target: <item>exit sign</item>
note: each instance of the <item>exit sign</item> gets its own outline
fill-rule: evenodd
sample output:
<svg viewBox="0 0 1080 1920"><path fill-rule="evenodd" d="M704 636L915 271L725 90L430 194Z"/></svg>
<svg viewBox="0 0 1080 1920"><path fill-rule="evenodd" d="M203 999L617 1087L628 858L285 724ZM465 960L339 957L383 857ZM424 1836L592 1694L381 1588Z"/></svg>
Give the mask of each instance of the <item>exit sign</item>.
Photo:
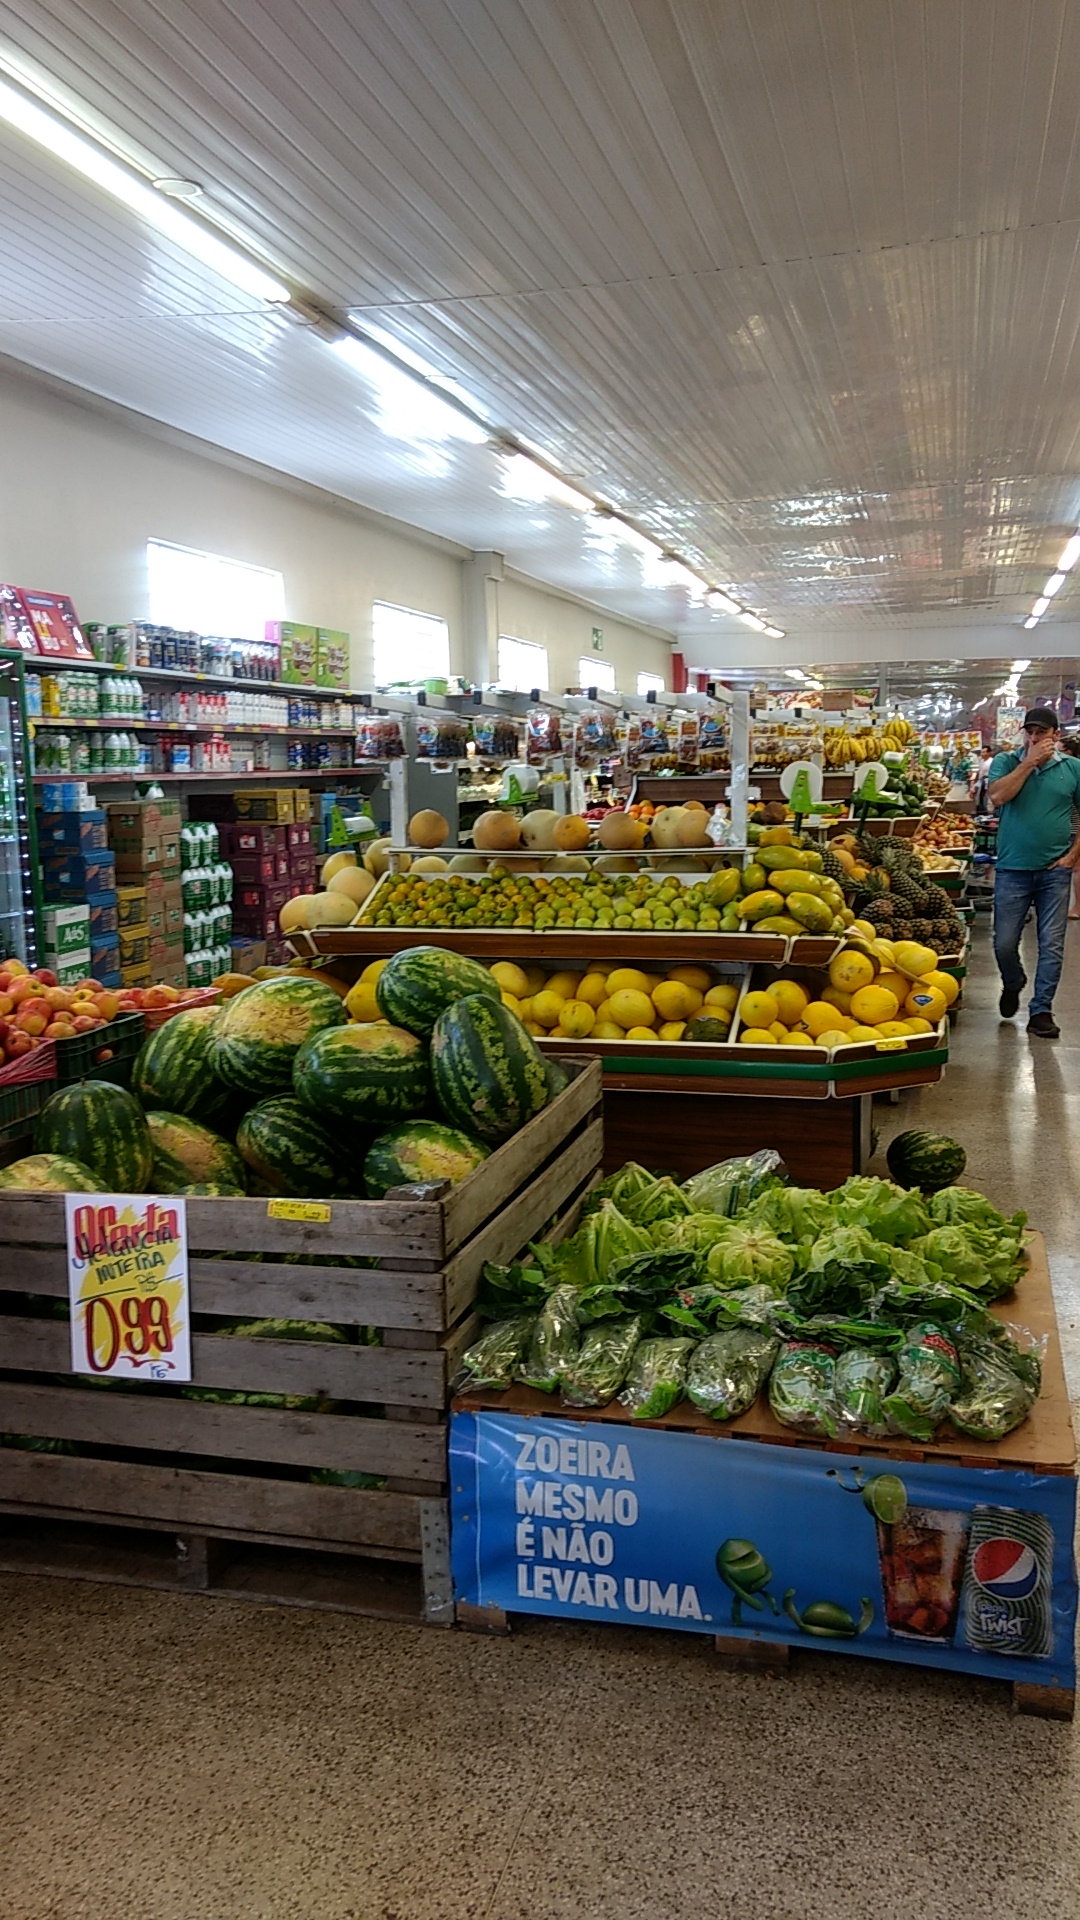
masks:
<svg viewBox="0 0 1080 1920"><path fill-rule="evenodd" d="M597 626L592 629L592 636L591 640L592 650L602 654L603 650L603 630Z"/></svg>

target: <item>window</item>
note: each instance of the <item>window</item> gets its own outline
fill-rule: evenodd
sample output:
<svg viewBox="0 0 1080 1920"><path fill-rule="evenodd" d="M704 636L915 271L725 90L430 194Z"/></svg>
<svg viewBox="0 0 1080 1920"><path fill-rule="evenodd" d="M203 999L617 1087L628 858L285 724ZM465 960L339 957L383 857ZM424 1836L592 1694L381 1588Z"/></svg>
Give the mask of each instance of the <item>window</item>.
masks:
<svg viewBox="0 0 1080 1920"><path fill-rule="evenodd" d="M209 635L251 640L264 640L266 622L286 617L283 573L214 554L152 539L146 543L149 590L149 615L151 622Z"/></svg>
<svg viewBox="0 0 1080 1920"><path fill-rule="evenodd" d="M579 684L582 688L594 687L598 690L616 691L616 676L614 666L608 661L592 656L580 657L578 662Z"/></svg>
<svg viewBox="0 0 1080 1920"><path fill-rule="evenodd" d="M500 634L498 645L498 683L506 689L528 693L535 689L545 691L548 687L548 652L543 645Z"/></svg>
<svg viewBox="0 0 1080 1920"><path fill-rule="evenodd" d="M412 684L433 678L446 678L451 670L448 622L440 617L377 601L373 605L373 663L376 688L399 683Z"/></svg>
<svg viewBox="0 0 1080 1920"><path fill-rule="evenodd" d="M639 672L637 676L637 692L639 696L646 696L651 692L665 692L665 682L663 677L649 672Z"/></svg>

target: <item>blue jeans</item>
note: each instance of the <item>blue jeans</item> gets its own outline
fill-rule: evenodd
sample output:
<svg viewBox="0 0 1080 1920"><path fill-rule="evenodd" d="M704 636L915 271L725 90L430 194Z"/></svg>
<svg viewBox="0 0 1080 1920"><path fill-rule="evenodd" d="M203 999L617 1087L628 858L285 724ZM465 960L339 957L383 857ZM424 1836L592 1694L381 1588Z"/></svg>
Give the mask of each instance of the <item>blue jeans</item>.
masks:
<svg viewBox="0 0 1080 1920"><path fill-rule="evenodd" d="M1020 992L1025 980L1020 957L1020 939L1028 912L1034 908L1036 918L1038 962L1028 1014L1050 1013L1062 970L1073 874L1069 868L1051 867L1044 870L997 870L994 894L994 951L1004 989Z"/></svg>

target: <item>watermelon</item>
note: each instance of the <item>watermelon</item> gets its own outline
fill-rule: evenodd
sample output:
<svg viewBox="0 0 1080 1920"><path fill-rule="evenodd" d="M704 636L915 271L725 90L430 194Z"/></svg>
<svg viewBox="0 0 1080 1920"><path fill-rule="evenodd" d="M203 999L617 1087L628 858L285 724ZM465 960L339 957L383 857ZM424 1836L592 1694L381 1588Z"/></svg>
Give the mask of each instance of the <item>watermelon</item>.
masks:
<svg viewBox="0 0 1080 1920"><path fill-rule="evenodd" d="M217 1324L216 1331L220 1336L345 1344L348 1336L338 1327L327 1323L269 1319ZM263 1391L186 1387L181 1390L185 1397L198 1401L222 1404L235 1404L313 1412L331 1412L337 1403L324 1396L286 1395Z"/></svg>
<svg viewBox="0 0 1080 1920"><path fill-rule="evenodd" d="M131 1090L145 1107L188 1116L208 1124L220 1117L232 1097L230 1090L214 1073L210 1058L211 1033L221 1011L217 1006L192 1009L172 1017L147 1037L132 1067Z"/></svg>
<svg viewBox="0 0 1080 1920"><path fill-rule="evenodd" d="M315 1033L344 1024L347 1015L341 997L324 983L296 975L281 975L260 982L227 1002L210 1031L210 1063L213 1070L227 1085L262 1097L291 1090L294 1058L301 1045Z"/></svg>
<svg viewBox="0 0 1080 1920"><path fill-rule="evenodd" d="M569 1077L556 1058L546 1052L543 1056L548 1088L549 1101L553 1100L566 1090L569 1083Z"/></svg>
<svg viewBox="0 0 1080 1920"><path fill-rule="evenodd" d="M231 1185L218 1182L197 1182L179 1189L179 1193L185 1197L245 1197L245 1187L238 1185Z"/></svg>
<svg viewBox="0 0 1080 1920"><path fill-rule="evenodd" d="M890 1174L896 1183L908 1189L917 1188L928 1194L957 1182L966 1167L966 1152L954 1138L924 1129L910 1129L894 1137L887 1150L886 1159Z"/></svg>
<svg viewBox="0 0 1080 1920"><path fill-rule="evenodd" d="M494 1145L506 1140L544 1107L550 1097L545 1061L531 1036L510 1009L487 995L471 994L445 1010L436 1022L431 1045L431 1068L436 1096L449 1124Z"/></svg>
<svg viewBox="0 0 1080 1920"><path fill-rule="evenodd" d="M101 1190L100 1183L89 1168L73 1159L50 1153L38 1153L22 1158L0 1171L0 1189L58 1192L93 1192Z"/></svg>
<svg viewBox="0 0 1080 1920"><path fill-rule="evenodd" d="M152 1138L141 1106L129 1091L110 1082L88 1079L56 1091L46 1102L38 1118L33 1142L38 1153L59 1154L88 1168L98 1183L98 1190L111 1193L131 1193L147 1191L153 1163Z"/></svg>
<svg viewBox="0 0 1080 1920"><path fill-rule="evenodd" d="M468 995L485 994L499 1001L501 991L488 970L476 961L435 946L421 945L402 950L391 958L375 982L375 998L380 1012L390 1023L426 1039L432 1033L439 1015L448 1007Z"/></svg>
<svg viewBox="0 0 1080 1920"><path fill-rule="evenodd" d="M209 1129L183 1115L156 1110L146 1114L153 1145L152 1191L164 1194L178 1193L194 1183L224 1184L232 1192L244 1192L244 1164L234 1145Z"/></svg>
<svg viewBox="0 0 1080 1920"><path fill-rule="evenodd" d="M298 1050L293 1067L293 1091L314 1116L376 1126L422 1114L430 1103L431 1088L426 1045L415 1035L397 1027L382 1022L341 1026L316 1033Z"/></svg>
<svg viewBox="0 0 1080 1920"><path fill-rule="evenodd" d="M242 1157L266 1193L284 1196L311 1198L356 1195L362 1190L362 1160L370 1135L343 1140L340 1129L322 1125L300 1101L291 1096L280 1096L259 1102L245 1116L238 1129L237 1144Z"/></svg>
<svg viewBox="0 0 1080 1920"><path fill-rule="evenodd" d="M364 1162L364 1185L369 1198L379 1199L392 1187L431 1181L450 1181L453 1185L468 1177L489 1155L489 1149L459 1129L422 1119L411 1121L378 1137L371 1145Z"/></svg>

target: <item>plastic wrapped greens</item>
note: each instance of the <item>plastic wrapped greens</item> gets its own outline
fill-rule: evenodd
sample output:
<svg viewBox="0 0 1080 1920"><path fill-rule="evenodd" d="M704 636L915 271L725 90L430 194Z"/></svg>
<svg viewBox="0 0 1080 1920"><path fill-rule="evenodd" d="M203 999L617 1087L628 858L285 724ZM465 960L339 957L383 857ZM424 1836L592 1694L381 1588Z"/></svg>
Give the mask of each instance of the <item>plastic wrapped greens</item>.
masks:
<svg viewBox="0 0 1080 1920"><path fill-rule="evenodd" d="M950 1401L961 1385L961 1368L956 1348L941 1327L931 1321L913 1324L907 1331L904 1343L897 1352L898 1378L894 1389L884 1400L884 1410L890 1431L924 1441L932 1439L936 1426L946 1413Z"/></svg>
<svg viewBox="0 0 1080 1920"><path fill-rule="evenodd" d="M520 1314L488 1325L477 1341L465 1352L450 1383L450 1392L455 1395L482 1390L504 1391L509 1388L528 1348L537 1317L532 1314Z"/></svg>
<svg viewBox="0 0 1080 1920"><path fill-rule="evenodd" d="M812 1434L835 1438L838 1431L838 1418L835 1397L835 1354L831 1348L816 1342L788 1341L781 1347L771 1372L769 1384L769 1400L773 1413L781 1423Z"/></svg>
<svg viewBox="0 0 1080 1920"><path fill-rule="evenodd" d="M642 1340L634 1354L624 1390L619 1396L620 1404L629 1409L635 1419L658 1419L683 1398L689 1360L696 1343L690 1338L668 1337Z"/></svg>
<svg viewBox="0 0 1080 1920"><path fill-rule="evenodd" d="M774 1150L762 1150L750 1155L731 1158L699 1172L684 1183L684 1190L694 1209L730 1216L750 1204L765 1187L786 1179L786 1170L781 1156Z"/></svg>
<svg viewBox="0 0 1080 1920"><path fill-rule="evenodd" d="M959 1351L962 1379L959 1391L948 1406L949 1417L955 1427L975 1438L992 1441L1000 1440L1022 1422L1038 1395L1038 1381L1016 1369L1007 1350L1011 1343L977 1339L962 1341ZM1035 1356L1015 1354L1019 1361L1029 1360Z"/></svg>
<svg viewBox="0 0 1080 1920"><path fill-rule="evenodd" d="M547 1393L554 1392L567 1368L576 1357L579 1344L579 1324L577 1310L577 1290L571 1285L561 1285L554 1289L534 1321L531 1336L523 1359L515 1370L515 1378L524 1384Z"/></svg>
<svg viewBox="0 0 1080 1920"><path fill-rule="evenodd" d="M562 1398L565 1405L573 1407L601 1407L614 1399L625 1380L643 1331L643 1320L638 1314L622 1318L601 1320L587 1329L576 1354L566 1366L562 1375Z"/></svg>
<svg viewBox="0 0 1080 1920"><path fill-rule="evenodd" d="M842 1425L876 1438L887 1436L889 1427L884 1408L884 1401L896 1377L896 1366L891 1356L854 1345L840 1354L836 1362L834 1380L837 1408Z"/></svg>
<svg viewBox="0 0 1080 1920"><path fill-rule="evenodd" d="M738 1325L712 1335L698 1346L690 1362L687 1378L687 1396L695 1407L715 1419L730 1419L751 1408L768 1376L779 1348L778 1338L769 1327Z"/></svg>

